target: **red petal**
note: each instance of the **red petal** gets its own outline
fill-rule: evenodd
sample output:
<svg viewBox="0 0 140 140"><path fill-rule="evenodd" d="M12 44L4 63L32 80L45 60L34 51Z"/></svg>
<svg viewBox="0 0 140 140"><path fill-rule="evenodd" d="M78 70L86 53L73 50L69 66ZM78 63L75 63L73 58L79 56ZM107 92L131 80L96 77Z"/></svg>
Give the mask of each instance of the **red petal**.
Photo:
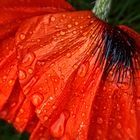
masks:
<svg viewBox="0 0 140 140"><path fill-rule="evenodd" d="M115 83L112 79L112 71L105 77L104 73L107 62L106 59L97 61L103 51L104 42L103 37L104 30L107 25L98 19L90 12L82 11L84 12L68 12L57 14L51 14L34 17L27 19L20 27L16 33L15 42L10 43L10 47L15 48L15 43L17 51L6 51L4 42L4 48L1 48L2 51L1 60L5 60L1 64L1 73L0 78L2 79L3 74L8 73L8 78L13 78L14 82L11 86L11 88L6 88L8 84L1 82L2 98L0 98L2 111L0 115L4 119L12 121L15 127L20 131L28 130L31 134L30 139L34 140L45 139L45 140L56 139L66 140L73 139L87 140L97 139L101 140L106 139L120 140L125 139L132 139L136 140L139 136L139 132L140 128L138 124L140 117L140 103L137 96L139 95L139 71L135 78L136 85L130 84L128 79L125 79L125 83ZM11 105L17 100L17 105L10 110ZM11 69L10 64L14 64L14 68ZM7 55L11 52L12 58ZM3 57L8 56L8 60Z"/></svg>
<svg viewBox="0 0 140 140"><path fill-rule="evenodd" d="M10 35L14 35L24 18L25 21L25 19L30 17L37 16L44 14L61 12L68 11L72 11L73 9L71 5L64 0L27 0L21 1L23 0L3 0L5 1L0 1L0 38L1 39L8 37Z"/></svg>

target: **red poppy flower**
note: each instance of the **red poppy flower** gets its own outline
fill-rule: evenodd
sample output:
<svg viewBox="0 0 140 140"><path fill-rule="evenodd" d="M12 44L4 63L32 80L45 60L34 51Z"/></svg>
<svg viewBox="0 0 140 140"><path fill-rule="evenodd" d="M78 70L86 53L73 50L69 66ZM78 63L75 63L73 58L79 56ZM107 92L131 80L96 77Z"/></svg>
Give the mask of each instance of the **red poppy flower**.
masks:
<svg viewBox="0 0 140 140"><path fill-rule="evenodd" d="M73 11L73 8L63 0L56 1L52 0L48 1L28 0L23 1L17 0L13 2L12 0L1 1L0 16L0 40L1 38L0 56L0 117L13 124L16 129L21 132L28 131L31 135L30 140L49 140L53 139L66 140L130 140L128 139L136 140L140 139L139 133L140 129L139 120L140 122L140 74L139 70L140 52L140 35L127 27L123 26L116 27L108 24L99 19L91 11Z"/></svg>

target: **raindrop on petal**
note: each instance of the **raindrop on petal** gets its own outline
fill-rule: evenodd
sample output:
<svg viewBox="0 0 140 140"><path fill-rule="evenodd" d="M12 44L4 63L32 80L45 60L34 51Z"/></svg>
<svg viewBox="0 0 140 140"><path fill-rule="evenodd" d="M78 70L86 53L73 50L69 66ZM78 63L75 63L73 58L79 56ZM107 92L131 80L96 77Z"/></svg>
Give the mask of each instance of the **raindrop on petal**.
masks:
<svg viewBox="0 0 140 140"><path fill-rule="evenodd" d="M28 71L29 74L32 74L33 73L33 69L31 68L29 68Z"/></svg>
<svg viewBox="0 0 140 140"><path fill-rule="evenodd" d="M74 36L76 34L78 33L75 31L73 31Z"/></svg>
<svg viewBox="0 0 140 140"><path fill-rule="evenodd" d="M86 74L89 68L89 62L87 62L83 64L82 63L78 71L78 75L81 77L84 77Z"/></svg>
<svg viewBox="0 0 140 140"><path fill-rule="evenodd" d="M24 66L28 66L31 65L35 58L35 54L33 53L29 53L26 55L25 56L22 61L22 63Z"/></svg>
<svg viewBox="0 0 140 140"><path fill-rule="evenodd" d="M64 31L60 31L60 35L65 35L65 32Z"/></svg>
<svg viewBox="0 0 140 140"><path fill-rule="evenodd" d="M118 130L119 129L121 129L121 124L119 122L117 125Z"/></svg>
<svg viewBox="0 0 140 140"><path fill-rule="evenodd" d="M3 79L4 82L7 78L7 76L5 74L2 79Z"/></svg>
<svg viewBox="0 0 140 140"><path fill-rule="evenodd" d="M55 17L51 17L51 21L55 21Z"/></svg>
<svg viewBox="0 0 140 140"><path fill-rule="evenodd" d="M67 53L66 55L69 59L72 55L71 53Z"/></svg>
<svg viewBox="0 0 140 140"><path fill-rule="evenodd" d="M19 71L18 75L20 80L22 80L26 78L26 74L23 70L19 70Z"/></svg>
<svg viewBox="0 0 140 140"><path fill-rule="evenodd" d="M25 39L25 34L21 33L23 34L20 34L20 39L23 40Z"/></svg>
<svg viewBox="0 0 140 140"><path fill-rule="evenodd" d="M63 136L64 135L65 127L66 122L69 116L69 113L67 112L62 112L59 117L52 125L50 129L51 135L55 138L59 138Z"/></svg>
<svg viewBox="0 0 140 140"><path fill-rule="evenodd" d="M75 25L78 25L78 22L75 22Z"/></svg>
<svg viewBox="0 0 140 140"><path fill-rule="evenodd" d="M21 107L20 112L20 113L24 113L24 111Z"/></svg>
<svg viewBox="0 0 140 140"><path fill-rule="evenodd" d="M34 106L38 106L42 103L44 98L43 99L43 95L39 93L34 93L36 94L33 94L31 98L31 102L32 102Z"/></svg>
<svg viewBox="0 0 140 140"><path fill-rule="evenodd" d="M13 86L14 84L14 80L10 79L12 80L9 80L8 84L9 86Z"/></svg>
<svg viewBox="0 0 140 140"><path fill-rule="evenodd" d="M73 26L70 24L68 24L67 27L70 28Z"/></svg>
<svg viewBox="0 0 140 140"><path fill-rule="evenodd" d="M98 119L97 117L97 122L98 124L102 124L103 122L103 120L100 116Z"/></svg>

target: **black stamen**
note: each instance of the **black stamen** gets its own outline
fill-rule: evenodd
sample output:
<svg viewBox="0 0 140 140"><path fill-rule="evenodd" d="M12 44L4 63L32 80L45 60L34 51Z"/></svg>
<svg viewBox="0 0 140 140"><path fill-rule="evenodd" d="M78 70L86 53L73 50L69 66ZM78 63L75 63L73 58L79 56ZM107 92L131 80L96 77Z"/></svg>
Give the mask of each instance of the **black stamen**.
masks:
<svg viewBox="0 0 140 140"><path fill-rule="evenodd" d="M139 60L137 53L138 55L138 53L136 45L134 39L131 37L125 32L118 27L114 26L112 26L108 25L104 33L103 34L103 38L105 43L104 50L103 54L105 59L107 59L107 64L105 68L105 74L108 74L110 70L114 71L114 76L116 77L117 75L117 81L122 82L122 81L125 77L126 74L128 70L132 73L134 72L135 63L133 60L134 58L138 60Z"/></svg>

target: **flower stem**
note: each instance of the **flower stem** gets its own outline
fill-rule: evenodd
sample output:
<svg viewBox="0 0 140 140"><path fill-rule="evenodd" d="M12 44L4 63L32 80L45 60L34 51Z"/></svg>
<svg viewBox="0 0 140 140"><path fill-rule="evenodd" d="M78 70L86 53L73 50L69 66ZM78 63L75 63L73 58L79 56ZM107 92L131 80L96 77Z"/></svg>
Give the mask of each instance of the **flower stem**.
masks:
<svg viewBox="0 0 140 140"><path fill-rule="evenodd" d="M111 5L111 1L113 0L96 0L95 6L92 11L94 12L97 17L105 21L109 18L108 17L110 11Z"/></svg>

